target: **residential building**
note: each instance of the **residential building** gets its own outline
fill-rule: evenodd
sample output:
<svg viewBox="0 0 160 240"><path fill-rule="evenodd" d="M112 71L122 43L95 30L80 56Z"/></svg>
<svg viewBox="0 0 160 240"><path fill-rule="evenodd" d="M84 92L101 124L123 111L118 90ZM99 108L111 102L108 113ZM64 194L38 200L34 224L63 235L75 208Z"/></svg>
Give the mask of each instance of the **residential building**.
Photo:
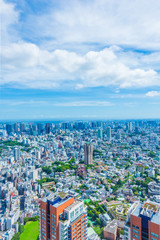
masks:
<svg viewBox="0 0 160 240"><path fill-rule="evenodd" d="M93 158L93 147L92 143L85 143L84 148L84 162L86 165L91 164L92 164Z"/></svg>
<svg viewBox="0 0 160 240"><path fill-rule="evenodd" d="M51 196L50 198L45 199L41 201L40 208L40 240L65 240L70 239L74 240L79 239L86 240L87 238L87 228L86 223L87 225L86 217L87 217L83 202L82 201L78 199L74 199L74 197L70 195L67 195L62 198L60 196L56 197Z"/></svg>
<svg viewBox="0 0 160 240"><path fill-rule="evenodd" d="M154 202L148 201L143 203L137 202L133 204L128 213L127 220L124 231L125 236L125 240L131 240L129 239L140 240L160 240L160 204Z"/></svg>
<svg viewBox="0 0 160 240"><path fill-rule="evenodd" d="M104 239L111 240L116 240L118 236L118 232L120 229L124 229L124 224L125 222L114 219L113 221L112 221L108 224L107 225L104 229L103 232Z"/></svg>
<svg viewBox="0 0 160 240"><path fill-rule="evenodd" d="M20 159L20 150L17 146L15 149L14 147L14 161L16 161Z"/></svg>

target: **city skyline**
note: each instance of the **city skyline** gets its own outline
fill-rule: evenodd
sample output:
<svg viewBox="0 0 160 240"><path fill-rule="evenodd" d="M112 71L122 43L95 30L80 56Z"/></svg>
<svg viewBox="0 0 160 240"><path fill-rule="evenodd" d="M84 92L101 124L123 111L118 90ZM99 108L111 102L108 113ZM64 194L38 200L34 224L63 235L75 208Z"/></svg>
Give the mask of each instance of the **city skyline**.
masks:
<svg viewBox="0 0 160 240"><path fill-rule="evenodd" d="M53 119L121 119L160 119L160 78L159 55L160 43L159 24L160 18L159 13L160 3L142 0L132 2L128 0L118 1L99 0L89 1L76 1L70 0L69 2L53 0L48 2L41 0L36 1L0 0L2 21L1 26L2 37L1 42L1 68L0 93L0 120Z"/></svg>

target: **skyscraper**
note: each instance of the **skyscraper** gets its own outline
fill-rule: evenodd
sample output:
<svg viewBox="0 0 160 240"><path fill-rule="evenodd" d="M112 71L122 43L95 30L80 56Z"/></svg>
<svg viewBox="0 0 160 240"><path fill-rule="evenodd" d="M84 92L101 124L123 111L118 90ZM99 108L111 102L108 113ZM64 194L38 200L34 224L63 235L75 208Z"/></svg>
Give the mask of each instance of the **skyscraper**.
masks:
<svg viewBox="0 0 160 240"><path fill-rule="evenodd" d="M50 123L46 123L45 128L46 130L46 134L50 134L51 128Z"/></svg>
<svg viewBox="0 0 160 240"><path fill-rule="evenodd" d="M8 135L10 135L12 132L12 125L10 124L6 124L6 130Z"/></svg>
<svg viewBox="0 0 160 240"><path fill-rule="evenodd" d="M25 131L25 124L24 123L20 123L20 130L21 132Z"/></svg>
<svg viewBox="0 0 160 240"><path fill-rule="evenodd" d="M14 123L14 132L17 133L18 133L18 124L16 123Z"/></svg>
<svg viewBox="0 0 160 240"><path fill-rule="evenodd" d="M137 202L135 202L131 207L127 215L127 220L126 225L124 229L125 240L131 240L129 239L140 240L160 240L160 204L154 202L148 201L143 203Z"/></svg>
<svg viewBox="0 0 160 240"><path fill-rule="evenodd" d="M84 162L86 165L91 164L92 164L93 160L93 147L92 143L85 143L84 148Z"/></svg>
<svg viewBox="0 0 160 240"><path fill-rule="evenodd" d="M38 130L38 134L41 134L43 131L43 124L42 123L38 123L37 126Z"/></svg>
<svg viewBox="0 0 160 240"><path fill-rule="evenodd" d="M13 151L14 155L14 160L16 161L20 159L20 149L16 147L15 149L14 147L14 153Z"/></svg>
<svg viewBox="0 0 160 240"><path fill-rule="evenodd" d="M127 129L130 133L132 130L132 122L128 122L127 125Z"/></svg>
<svg viewBox="0 0 160 240"><path fill-rule="evenodd" d="M86 217L87 215L84 206L83 201L82 201L78 199L74 199L74 197L69 195L67 195L63 198L50 196L52 197L45 199L41 201L40 208L40 240L64 240L66 239L73 240L79 239L86 240L87 238L86 233L87 235L87 228L86 223L87 225Z"/></svg>
<svg viewBox="0 0 160 240"><path fill-rule="evenodd" d="M102 139L103 137L103 129L101 128L99 129L98 130L98 138Z"/></svg>
<svg viewBox="0 0 160 240"><path fill-rule="evenodd" d="M107 128L107 140L110 141L111 141L111 127L109 125Z"/></svg>

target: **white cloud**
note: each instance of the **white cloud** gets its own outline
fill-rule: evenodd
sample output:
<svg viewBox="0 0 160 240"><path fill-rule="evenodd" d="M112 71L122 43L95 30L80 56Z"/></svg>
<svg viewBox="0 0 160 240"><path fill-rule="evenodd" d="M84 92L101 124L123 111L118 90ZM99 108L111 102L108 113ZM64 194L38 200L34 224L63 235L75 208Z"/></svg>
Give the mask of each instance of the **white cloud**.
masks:
<svg viewBox="0 0 160 240"><path fill-rule="evenodd" d="M55 106L59 106L72 107L88 106L104 106L102 107L107 106L113 106L114 104L110 102L102 101L77 101L79 102L75 101L77 102L73 102L57 103L52 104Z"/></svg>
<svg viewBox="0 0 160 240"><path fill-rule="evenodd" d="M0 45L2 48L2 45L6 44L15 38L16 33L14 30L14 34L12 34L10 33L10 29L11 25L18 23L18 20L19 14L15 9L15 8L14 4L8 3L2 0L0 0L0 20L1 18L0 30L1 36L0 41Z"/></svg>
<svg viewBox="0 0 160 240"><path fill-rule="evenodd" d="M139 48L144 48L159 49L160 45L160 33L159 29L160 21L160 16L159 12L160 6L160 1L144 0L134 0L136 1L124 0L119 1L117 0L106 0L80 1L70 0L69 2L64 0L65 1L60 1L60 6L56 7L55 5L46 13L39 16L30 15L25 24L30 27L34 36L46 38L45 37L53 39L50 44L53 46L59 46L68 43L75 44L88 42L93 43L102 43L105 45L120 45L135 46Z"/></svg>
<svg viewBox="0 0 160 240"><path fill-rule="evenodd" d="M160 96L160 91L149 91L150 92L146 93L146 96L149 97L155 97Z"/></svg>
<svg viewBox="0 0 160 240"><path fill-rule="evenodd" d="M4 104L12 106L25 105L38 105L36 104L45 105L56 106L60 107L60 106L69 107L73 107L90 106L113 106L114 104L110 102L106 101L78 101L62 102L45 101L32 100L24 101L18 101L12 100L14 101L8 100L3 100L3 103L1 104Z"/></svg>
<svg viewBox="0 0 160 240"><path fill-rule="evenodd" d="M62 1L60 7L51 9L49 13L40 15L30 15L26 17L27 21L23 23L25 33L25 27L29 26L31 35L38 37L51 37L53 45L57 42L62 46L67 43L74 44L81 47L80 43L95 42L102 44L112 45L99 51L89 51L81 53L59 49L53 50L48 50L47 45L41 46L24 41L18 36L16 40L11 37L17 33L12 25L20 22L19 17L20 13L15 10L14 5L0 0L1 8L0 12L4 20L2 26L3 40L1 46L2 76L0 80L0 85L8 85L12 87L31 88L37 88L41 89L46 88L71 88L80 89L86 87L114 86L117 88L128 88L132 87L137 88L155 86L160 86L160 79L159 75L153 68L159 69L159 52L146 55L130 51L126 52L116 44L124 44L138 46L160 46L159 41L155 42L160 36L157 30L160 19L158 8L160 5L159 1L154 2L141 0L132 1L128 6L128 0L117 1L101 0L94 0L91 5L91 1L72 1L68 2ZM143 4L143 12L140 10ZM13 35L10 33L11 27Z"/></svg>
<svg viewBox="0 0 160 240"><path fill-rule="evenodd" d="M79 89L85 87L90 87L107 86L111 85L119 88L138 87L160 86L160 80L157 72L151 69L145 70L138 68L131 68L123 63L117 53L112 50L112 48L106 48L100 51L91 51L82 55L64 50L56 50L52 52L40 49L39 47L34 44L22 42L14 43L4 47L1 53L2 65L3 70L2 75L1 85L8 84L30 88L62 88L70 87Z"/></svg>

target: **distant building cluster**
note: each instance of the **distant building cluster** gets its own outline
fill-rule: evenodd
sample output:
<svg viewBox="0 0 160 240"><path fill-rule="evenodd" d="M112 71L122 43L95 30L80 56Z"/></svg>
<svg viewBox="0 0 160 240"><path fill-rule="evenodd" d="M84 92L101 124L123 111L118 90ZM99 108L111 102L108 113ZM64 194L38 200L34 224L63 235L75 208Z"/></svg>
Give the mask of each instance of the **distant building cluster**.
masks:
<svg viewBox="0 0 160 240"><path fill-rule="evenodd" d="M19 232L19 224L24 225L24 218L39 218L39 240L55 240L57 239L68 240L86 239L91 240L107 239L114 240L160 240L160 214L160 120L151 121L147 120L127 121L71 121L39 122L6 122L0 123L0 239L5 240L11 240L15 234Z"/></svg>

